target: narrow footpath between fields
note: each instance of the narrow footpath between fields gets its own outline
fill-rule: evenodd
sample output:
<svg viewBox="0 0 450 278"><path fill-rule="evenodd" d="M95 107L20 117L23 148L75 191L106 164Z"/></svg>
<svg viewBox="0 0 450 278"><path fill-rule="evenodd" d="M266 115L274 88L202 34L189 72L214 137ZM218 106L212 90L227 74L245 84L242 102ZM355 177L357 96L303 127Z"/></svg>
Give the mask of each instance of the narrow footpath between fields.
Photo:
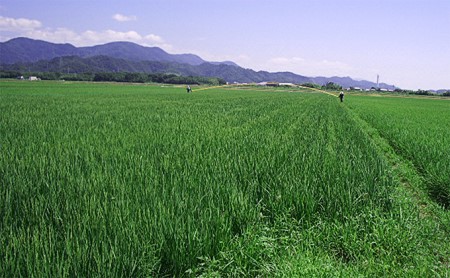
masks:
<svg viewBox="0 0 450 278"><path fill-rule="evenodd" d="M432 230L433 232L421 242L421 246L427 246L430 252L438 259L447 276L450 272L450 212L439 205L427 195L424 179L411 161L405 158L390 145L387 139L382 137L379 131L364 120L344 102L341 107L348 113L349 119L353 121L370 139L374 147L378 152L390 166L392 175L396 181L397 186L395 187L392 199L399 210L400 215L404 212L404 218L417 218L417 223L419 230ZM326 94L337 98L338 92L334 94L323 90L307 88L308 89ZM405 215L417 211L419 215Z"/></svg>
<svg viewBox="0 0 450 278"><path fill-rule="evenodd" d="M432 200L425 190L424 180L417 169L414 167L413 163L395 151L386 139L382 137L377 129L373 127L349 107L342 106L347 111L349 116L371 140L378 151L385 159L391 167L393 176L397 180L399 185L396 189L394 196L392 198L401 203L411 206L416 207L419 212L419 218L424 221L427 220L433 223L437 229L433 239L429 239L437 245L443 245L446 246L438 250L446 250L441 254L437 249L435 255L439 257L445 268L450 269L450 244L449 240L450 230L450 212L439 206L436 202Z"/></svg>

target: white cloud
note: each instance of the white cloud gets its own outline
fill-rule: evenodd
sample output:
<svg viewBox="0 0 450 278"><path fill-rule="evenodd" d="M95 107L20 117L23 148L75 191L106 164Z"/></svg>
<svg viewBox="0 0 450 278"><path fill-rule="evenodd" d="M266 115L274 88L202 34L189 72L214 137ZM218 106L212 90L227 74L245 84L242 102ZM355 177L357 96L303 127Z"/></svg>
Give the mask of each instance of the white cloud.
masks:
<svg viewBox="0 0 450 278"><path fill-rule="evenodd" d="M16 37L27 37L57 43L70 43L79 46L89 46L117 41L127 41L146 46L156 46L166 49L164 50L172 49L171 45L166 43L162 37L154 34L141 34L133 30L123 32L109 29L110 30L99 31L87 30L83 32L76 32L70 29L64 28L44 28L42 23L36 20L20 18L10 18L0 16L0 31L7 31L7 34L0 34L0 38L4 41Z"/></svg>
<svg viewBox="0 0 450 278"><path fill-rule="evenodd" d="M51 42L60 43L71 43L77 46L88 46L117 41L127 41L137 43L146 46L157 46L165 48L170 48L171 46L166 43L160 36L152 34L142 35L135 31L128 31L124 32L112 30L98 31L88 30L81 33L74 32L73 30L62 28L53 29L47 28L48 29L31 30L23 33L24 36L36 39L46 40Z"/></svg>
<svg viewBox="0 0 450 278"><path fill-rule="evenodd" d="M31 30L39 28L43 25L41 22L37 20L28 19L24 18L12 18L0 16L0 30L3 31L18 31Z"/></svg>
<svg viewBox="0 0 450 278"><path fill-rule="evenodd" d="M152 41L156 43L163 43L163 39L159 36L152 34L148 35L147 34L144 38L147 40Z"/></svg>
<svg viewBox="0 0 450 278"><path fill-rule="evenodd" d="M30 38L48 41L58 43L64 43L76 41L80 39L79 35L75 32L71 30L64 28L58 28L53 30L47 29L43 29L31 30L21 34L21 36L29 37Z"/></svg>
<svg viewBox="0 0 450 278"><path fill-rule="evenodd" d="M113 19L120 22L135 21L137 20L137 17L133 15L132 16L128 16L124 15L118 13L118 14L113 15Z"/></svg>
<svg viewBox="0 0 450 278"><path fill-rule="evenodd" d="M88 30L88 31L83 32L81 35L82 39L91 42L96 43L100 43L110 41L127 41L142 42L144 37L135 31L119 32L121 31L108 30L100 32Z"/></svg>

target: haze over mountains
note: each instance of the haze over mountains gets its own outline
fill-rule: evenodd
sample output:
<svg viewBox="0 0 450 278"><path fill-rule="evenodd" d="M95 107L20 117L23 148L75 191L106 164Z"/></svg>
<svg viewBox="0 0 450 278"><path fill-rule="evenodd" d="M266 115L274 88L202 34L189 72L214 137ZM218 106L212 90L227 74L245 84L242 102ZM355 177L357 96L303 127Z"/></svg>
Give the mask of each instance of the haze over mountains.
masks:
<svg viewBox="0 0 450 278"><path fill-rule="evenodd" d="M174 73L187 76L219 77L229 82L258 82L269 81L299 83L305 83L309 82L323 85L330 81L345 87L354 87L367 88L376 87L377 83L361 80L355 80L349 77L308 77L288 72L279 72L273 73L265 71L255 71L251 69L245 69L230 61L220 62L209 62L194 54L170 54L158 47L146 47L130 42L115 42L88 47L76 47L70 44L59 44L25 38L16 38L0 44L0 70L6 70L80 73L85 72L114 72L118 71L156 73ZM379 88L396 89L391 85L381 83Z"/></svg>

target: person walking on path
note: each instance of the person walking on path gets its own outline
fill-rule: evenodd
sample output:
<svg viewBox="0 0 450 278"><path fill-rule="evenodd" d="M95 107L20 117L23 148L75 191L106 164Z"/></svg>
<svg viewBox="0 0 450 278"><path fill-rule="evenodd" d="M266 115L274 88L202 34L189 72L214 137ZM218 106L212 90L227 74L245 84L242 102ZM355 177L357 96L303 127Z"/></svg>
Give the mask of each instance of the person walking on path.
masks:
<svg viewBox="0 0 450 278"><path fill-rule="evenodd" d="M344 98L344 94L342 90L339 95L340 101L343 102Z"/></svg>

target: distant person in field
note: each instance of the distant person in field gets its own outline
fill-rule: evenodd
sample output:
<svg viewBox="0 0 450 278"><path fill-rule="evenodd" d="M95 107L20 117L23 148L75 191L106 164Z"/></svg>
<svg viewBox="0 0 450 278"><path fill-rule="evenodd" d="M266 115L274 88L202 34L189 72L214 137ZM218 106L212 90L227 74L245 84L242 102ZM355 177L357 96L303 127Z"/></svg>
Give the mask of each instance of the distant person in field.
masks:
<svg viewBox="0 0 450 278"><path fill-rule="evenodd" d="M344 94L342 90L339 95L340 101L343 102L344 98Z"/></svg>
<svg viewBox="0 0 450 278"><path fill-rule="evenodd" d="M188 85L186 89L187 91L187 93L193 92L192 91L189 85Z"/></svg>

